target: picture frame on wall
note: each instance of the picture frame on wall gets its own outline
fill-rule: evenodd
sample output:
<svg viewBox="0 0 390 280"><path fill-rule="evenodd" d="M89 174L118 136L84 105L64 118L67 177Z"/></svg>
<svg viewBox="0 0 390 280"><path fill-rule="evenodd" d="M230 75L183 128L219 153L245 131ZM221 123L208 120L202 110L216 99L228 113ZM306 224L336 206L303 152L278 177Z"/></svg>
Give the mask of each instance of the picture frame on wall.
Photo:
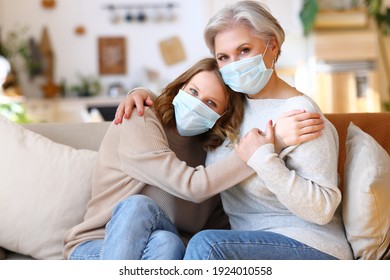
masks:
<svg viewBox="0 0 390 280"><path fill-rule="evenodd" d="M99 67L99 75L119 75L126 74L127 69L126 60L126 37L99 37L98 40Z"/></svg>

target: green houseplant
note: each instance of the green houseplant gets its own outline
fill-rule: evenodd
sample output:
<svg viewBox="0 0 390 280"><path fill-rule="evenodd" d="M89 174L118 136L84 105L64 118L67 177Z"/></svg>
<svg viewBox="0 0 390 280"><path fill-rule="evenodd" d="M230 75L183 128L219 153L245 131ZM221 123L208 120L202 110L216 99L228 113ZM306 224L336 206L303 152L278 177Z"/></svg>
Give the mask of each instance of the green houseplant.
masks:
<svg viewBox="0 0 390 280"><path fill-rule="evenodd" d="M365 2L367 6L368 10L368 11L375 19L379 29L382 33L384 35L390 35L390 7L388 7L384 8L383 5L382 0L366 0Z"/></svg>
<svg viewBox="0 0 390 280"><path fill-rule="evenodd" d="M316 0L304 0L302 6L300 13L300 18L305 36L308 36L312 30L314 26L317 14L319 10L319 8L318 4Z"/></svg>
<svg viewBox="0 0 390 280"><path fill-rule="evenodd" d="M0 115L2 115L14 122L19 123L30 123L31 121L28 116L24 108L20 103L16 102L4 102L0 103Z"/></svg>
<svg viewBox="0 0 390 280"><path fill-rule="evenodd" d="M75 93L77 96L82 97L86 97L95 96L99 94L101 90L101 85L100 81L96 78L91 76L86 76L79 74L78 77L79 83L75 84L70 87L71 92Z"/></svg>

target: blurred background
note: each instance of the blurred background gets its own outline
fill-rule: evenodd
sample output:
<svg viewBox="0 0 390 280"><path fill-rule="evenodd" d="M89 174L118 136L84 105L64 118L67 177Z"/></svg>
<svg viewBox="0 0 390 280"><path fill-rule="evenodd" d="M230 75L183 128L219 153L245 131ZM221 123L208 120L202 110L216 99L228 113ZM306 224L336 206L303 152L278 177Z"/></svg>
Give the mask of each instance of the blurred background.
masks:
<svg viewBox="0 0 390 280"><path fill-rule="evenodd" d="M226 5L238 1L230 0L30 0L0 0L0 97L0 113L18 122L68 122L112 120L115 107L130 89L139 86L147 87L157 93L167 84L199 59L210 55L203 41L203 31L210 17L218 10ZM387 111L390 98L389 82L390 48L390 0L287 0L261 0L281 23L286 33L286 40L282 48L282 54L276 66L278 74L289 83L314 99L325 113L364 112Z"/></svg>

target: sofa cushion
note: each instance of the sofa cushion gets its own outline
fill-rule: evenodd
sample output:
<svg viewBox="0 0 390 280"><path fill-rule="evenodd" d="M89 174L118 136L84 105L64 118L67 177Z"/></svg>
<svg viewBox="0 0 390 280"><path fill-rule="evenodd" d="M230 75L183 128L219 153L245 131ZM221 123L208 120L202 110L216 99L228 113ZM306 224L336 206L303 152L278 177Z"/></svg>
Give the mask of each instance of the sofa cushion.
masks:
<svg viewBox="0 0 390 280"><path fill-rule="evenodd" d="M390 209L389 205L390 197L390 158L387 152L368 134L352 123L348 127L346 147L347 152L344 171L344 179L343 218L347 237L352 247L354 255L356 259L377 259L390 258L389 246L390 242Z"/></svg>
<svg viewBox="0 0 390 280"><path fill-rule="evenodd" d="M86 209L86 205L91 195L91 179L97 152L84 149L77 149L61 144L56 143L51 140L14 123L0 116L0 214L0 246L14 252L31 256L38 259L62 259L63 238L65 231L82 221Z"/></svg>

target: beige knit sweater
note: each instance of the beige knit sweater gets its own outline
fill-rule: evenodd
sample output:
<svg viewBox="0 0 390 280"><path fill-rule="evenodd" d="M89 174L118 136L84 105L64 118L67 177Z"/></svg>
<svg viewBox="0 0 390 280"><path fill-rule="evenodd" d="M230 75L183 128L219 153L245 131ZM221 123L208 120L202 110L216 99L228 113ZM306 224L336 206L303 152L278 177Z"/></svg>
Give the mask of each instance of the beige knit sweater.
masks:
<svg viewBox="0 0 390 280"><path fill-rule="evenodd" d="M111 125L103 140L99 151L92 184L92 197L87 206L87 211L83 222L71 229L65 234L64 245L64 258L68 258L72 250L79 244L84 241L96 239L103 239L105 235L105 226L111 218L112 211L116 203L134 194L143 193L153 198L167 213L181 231L195 233L203 228L210 214L215 209L220 197L215 195L250 177L255 172L237 157L234 151L221 161L207 167L202 166L205 156L198 143L193 138L179 139L175 132L165 131L152 109L147 109L143 117L136 116L135 109L130 119L125 121L120 125Z"/></svg>

